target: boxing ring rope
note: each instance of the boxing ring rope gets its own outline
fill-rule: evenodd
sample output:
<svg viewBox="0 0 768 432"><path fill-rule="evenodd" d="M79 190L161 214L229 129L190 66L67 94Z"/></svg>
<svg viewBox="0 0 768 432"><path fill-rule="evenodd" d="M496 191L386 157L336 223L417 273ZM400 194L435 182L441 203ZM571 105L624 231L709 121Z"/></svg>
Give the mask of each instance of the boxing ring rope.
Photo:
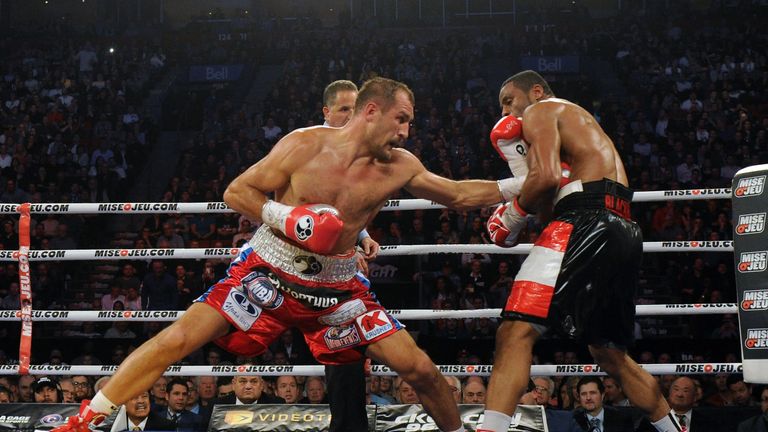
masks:
<svg viewBox="0 0 768 432"><path fill-rule="evenodd" d="M172 365L167 368L164 375L169 376L222 376L245 375L274 376L290 375L311 376L324 376L324 366L320 365L228 365L204 366ZM741 363L668 363L666 364L642 364L641 367L653 375L714 375L722 373L740 373L742 369ZM30 365L29 373L35 375L92 375L99 376L112 375L117 369L118 365ZM601 370L597 364L571 364L567 365L531 365L531 376L560 376L585 375L602 376L607 374ZM493 365L436 365L442 374L456 376L490 376ZM372 365L370 375L381 376L397 376L396 372L383 365ZM18 365L0 365L0 376L18 374Z"/></svg>
<svg viewBox="0 0 768 432"><path fill-rule="evenodd" d="M31 204L31 213L44 214L117 214L200 213L235 213L223 202L203 202L185 203L143 202L139 203L47 203ZM705 189L670 190L656 191L644 191L634 192L633 202L680 201L718 199L730 199L731 189L725 188L710 188ZM383 206L382 211L389 211L443 209L443 205L425 199L405 199L401 200L390 200ZM19 204L0 204L0 214L11 214L18 213Z"/></svg>
<svg viewBox="0 0 768 432"><path fill-rule="evenodd" d="M22 214L19 233L20 250L0 250L0 261L16 261L20 263L19 276L22 282L29 281L28 261L126 260L145 259L231 259L241 252L238 248L138 249L29 250L29 226L22 230L24 217L29 218L30 213L41 214L128 214L235 213L224 202L167 203L158 202L142 203L49 203L0 204L0 214ZM22 293L25 306L19 311L0 311L0 321L19 321L23 324L19 365L0 365L0 375L33 373L31 374L68 375L74 374L101 375L113 373L118 366L72 366L30 365L32 321L175 321L184 311L31 311L31 291ZM324 375L323 366L247 366L170 366L166 375L231 375L236 374L285 375L289 371L296 375ZM531 252L532 244L522 244L512 248L503 248L493 245L452 245L387 245L381 247L380 256L420 255L434 253L476 253L521 255ZM729 188L709 188L703 189L649 191L635 192L632 202L640 202L727 199L732 195ZM665 304L636 306L637 315L699 315L733 313L738 310L735 304ZM392 315L404 320L495 318L499 317L500 309L453 310L415 310L391 310ZM643 243L643 252L733 252L733 241L670 241ZM704 364L660 364L640 365L653 374L689 374L734 373L741 371L741 363L708 363ZM539 365L531 368L532 375L544 375L605 374L595 365ZM381 211L425 210L446 208L436 202L420 199L388 200ZM442 365L439 370L447 375L490 375L491 365L464 366L458 365ZM395 375L391 370L382 366L373 366L372 375Z"/></svg>
<svg viewBox="0 0 768 432"><path fill-rule="evenodd" d="M183 315L185 311L166 310L144 311L121 311L117 310L85 311L34 310L31 316L33 321L42 322L77 321L106 322L124 321L129 322L174 322ZM700 304L670 304L636 305L636 316L709 315L736 313L738 308L735 303L702 303ZM407 310L388 309L389 313L396 318L403 320L469 319L482 318L500 318L501 308L487 308L485 309L455 310L410 309ZM18 321L22 318L19 310L0 310L0 322Z"/></svg>
<svg viewBox="0 0 768 432"><path fill-rule="evenodd" d="M145 249L85 249L63 250L29 250L29 261L80 261L97 259L102 260L171 259L232 259L240 253L239 248L168 248L162 249L149 248ZM527 254L532 250L533 244L521 244L511 248L505 248L494 245L482 244L429 244L425 245L383 245L378 256L395 256L420 255L434 253L476 253L522 255ZM732 241L688 241L644 242L643 252L733 252ZM17 261L19 251L7 250L0 250L0 261Z"/></svg>

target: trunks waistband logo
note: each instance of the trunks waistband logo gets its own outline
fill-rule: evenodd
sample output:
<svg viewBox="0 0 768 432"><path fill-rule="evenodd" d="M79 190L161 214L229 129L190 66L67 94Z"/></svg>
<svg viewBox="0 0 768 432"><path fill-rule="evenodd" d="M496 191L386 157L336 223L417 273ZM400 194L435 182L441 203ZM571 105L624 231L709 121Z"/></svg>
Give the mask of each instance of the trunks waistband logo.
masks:
<svg viewBox="0 0 768 432"><path fill-rule="evenodd" d="M300 255L296 255L293 260L293 264L294 268L302 274L307 275L316 275L320 273L323 269L322 264L314 256Z"/></svg>

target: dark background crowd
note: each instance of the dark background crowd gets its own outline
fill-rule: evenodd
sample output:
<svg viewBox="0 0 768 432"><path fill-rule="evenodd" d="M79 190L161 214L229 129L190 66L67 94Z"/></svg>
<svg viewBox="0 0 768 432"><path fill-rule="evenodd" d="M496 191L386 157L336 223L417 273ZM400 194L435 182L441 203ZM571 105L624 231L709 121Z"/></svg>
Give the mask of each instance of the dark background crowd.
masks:
<svg viewBox="0 0 768 432"><path fill-rule="evenodd" d="M579 56L578 71L546 74L556 94L589 109L615 143L634 189L644 191L728 187L737 169L767 161L768 38L762 27L768 9L760 2L739 1L685 2L648 1L605 14L581 5L552 2L519 10L516 25L503 15L484 23L451 17L447 25L434 27L382 14L356 21L344 10L333 28L313 18L285 19L271 13L211 10L176 28L155 21L148 31L135 31L130 25L77 25L65 19L50 19L5 32L0 39L0 202L221 202L223 190L234 177L264 156L279 139L296 128L322 124L322 90L331 81L344 78L359 84L376 75L405 81L416 94L416 114L405 146L435 173L455 179L508 177L508 169L489 143L490 130L501 115L497 97L500 81L519 70L523 56ZM31 267L34 309L109 310L182 310L225 273L227 259L107 261L97 263L35 262ZM523 257L514 255L434 254L420 257L381 258L370 264L373 289L388 308L475 309L502 307ZM259 224L234 213L137 216L33 215L32 249L234 247L246 242ZM637 317L635 355L643 363L739 362L738 325L734 315ZM646 253L643 258L638 304L735 302L732 253ZM34 364L117 364L134 348L164 327L162 323L67 322L35 325ZM484 224L492 208L469 212L432 210L382 212L367 229L381 245L434 244L489 244ZM631 209L647 240L732 240L730 200L640 202ZM491 364L496 319L426 320L406 323L438 364ZM209 346L187 358L188 363L304 364L313 362L298 333L288 333L258 358L234 358ZM592 363L589 353L567 341L545 338L535 349L536 363ZM214 84L189 79L188 67L201 64L241 64L244 72L239 80ZM724 377L698 376L699 404L735 405ZM0 308L19 308L18 266L13 261L0 265ZM13 363L17 349L18 327L6 322L0 326L4 342L0 362ZM18 248L18 216L1 217L0 244L5 250ZM568 407L555 390L552 404ZM748 403L755 404L761 394L755 387ZM534 226L524 243L533 241L538 233Z"/></svg>

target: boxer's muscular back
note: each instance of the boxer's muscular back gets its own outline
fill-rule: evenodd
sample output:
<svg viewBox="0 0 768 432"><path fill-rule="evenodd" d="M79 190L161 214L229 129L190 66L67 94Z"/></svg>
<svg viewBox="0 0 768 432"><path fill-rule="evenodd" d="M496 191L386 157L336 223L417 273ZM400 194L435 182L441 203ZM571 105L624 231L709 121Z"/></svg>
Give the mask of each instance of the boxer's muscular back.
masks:
<svg viewBox="0 0 768 432"><path fill-rule="evenodd" d="M595 181L607 178L628 186L628 181L624 167L612 141L606 134L591 114L581 107L564 99L551 98L540 101L537 105L542 104L541 108L555 110L558 121L558 127L561 143L561 160L570 164L571 168L571 181L579 179L583 182Z"/></svg>
<svg viewBox="0 0 768 432"><path fill-rule="evenodd" d="M292 160L285 170L290 182L276 190L276 199L284 204L297 205L316 203L330 204L340 211L344 227L335 252L340 253L350 249L356 242L358 234L376 214L391 195L403 187L418 169L413 163L414 158L401 149L393 149L392 159L386 162L376 161L371 156L359 157L359 143L340 142L340 130L327 128L310 128L298 132L292 141L287 143L285 149L277 149L281 156Z"/></svg>

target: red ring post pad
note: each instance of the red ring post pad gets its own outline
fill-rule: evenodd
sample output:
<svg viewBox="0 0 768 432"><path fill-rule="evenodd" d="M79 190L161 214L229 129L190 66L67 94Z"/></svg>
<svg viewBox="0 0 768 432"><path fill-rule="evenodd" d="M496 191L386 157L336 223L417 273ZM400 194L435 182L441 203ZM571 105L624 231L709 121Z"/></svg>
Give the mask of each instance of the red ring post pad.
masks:
<svg viewBox="0 0 768 432"><path fill-rule="evenodd" d="M768 210L768 191L766 191L766 181L768 177L768 165L757 165L744 168L735 174L732 185L734 268L737 291L742 356L743 360L743 374L746 382L755 383L768 383L768 233L765 229Z"/></svg>
<svg viewBox="0 0 768 432"><path fill-rule="evenodd" d="M30 203L24 203L19 206L20 219L19 222L19 242L18 267L20 292L21 332L19 352L19 373L23 375L28 374L31 355L32 331L32 303L31 280L29 261L30 237Z"/></svg>

